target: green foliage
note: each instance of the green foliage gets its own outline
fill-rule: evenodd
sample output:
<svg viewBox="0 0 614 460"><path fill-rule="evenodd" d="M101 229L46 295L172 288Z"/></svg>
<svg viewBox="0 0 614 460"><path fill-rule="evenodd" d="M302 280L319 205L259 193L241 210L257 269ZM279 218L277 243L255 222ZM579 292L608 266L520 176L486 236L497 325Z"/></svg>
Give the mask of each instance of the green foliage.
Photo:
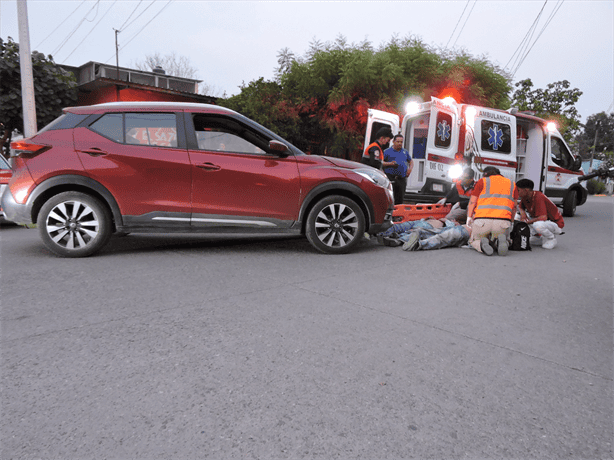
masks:
<svg viewBox="0 0 614 460"><path fill-rule="evenodd" d="M401 114L409 97L417 97L427 101L433 96L443 97L452 92L459 101L499 108L508 108L511 88L509 77L484 58L475 58L465 53L445 53L434 50L415 37L400 39L395 36L388 42L376 49L366 40L358 44L349 44L342 35L333 42L323 43L314 39L305 55L297 57L287 47L279 51L275 82L267 82L262 79L243 86L241 94L229 99L223 104L257 120L270 128L276 125L276 130L296 145L310 152L354 159L360 158L367 120L367 109L372 108Z"/></svg>
<svg viewBox="0 0 614 460"><path fill-rule="evenodd" d="M608 151L610 152L614 151L614 113L606 114L605 112L601 112L588 117L582 133L578 136L577 140L579 147L579 153L584 158L589 158L593 153L597 159L603 159L604 153Z"/></svg>
<svg viewBox="0 0 614 460"><path fill-rule="evenodd" d="M513 95L512 104L522 111L526 110L535 112L535 115L541 118L556 120L560 132L568 144L575 145L575 139L579 133L581 128L580 117L575 105L579 98L584 93L576 88L570 90L570 83L566 80L548 84L546 89L533 89L533 84L531 79L526 79L519 82L515 85L517 89Z"/></svg>
<svg viewBox="0 0 614 460"><path fill-rule="evenodd" d="M48 124L62 113L62 108L75 104L77 99L76 82L73 76L54 63L51 55L46 57L41 53L33 52L32 57L37 124L39 129ZM19 55L19 46L10 36L6 42L0 37L0 120L8 130L23 132L23 117L20 62Z"/></svg>
<svg viewBox="0 0 614 460"><path fill-rule="evenodd" d="M601 181L597 179L591 179L587 182L586 186L587 186L588 193L592 195L596 194L600 194L604 193L606 188L605 184Z"/></svg>

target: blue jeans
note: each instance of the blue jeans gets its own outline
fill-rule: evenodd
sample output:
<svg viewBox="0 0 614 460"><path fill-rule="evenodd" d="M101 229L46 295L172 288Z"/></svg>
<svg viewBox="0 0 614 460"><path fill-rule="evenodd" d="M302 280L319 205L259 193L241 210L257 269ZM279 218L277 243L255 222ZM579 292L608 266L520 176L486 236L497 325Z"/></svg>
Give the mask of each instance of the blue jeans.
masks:
<svg viewBox="0 0 614 460"><path fill-rule="evenodd" d="M404 232L398 237L400 241L407 242L411 234L417 232L419 236L419 249L423 250L438 249L448 247L460 246L468 242L470 235L468 231L461 225L443 227L438 230L427 224L428 227L424 226L418 226L410 229Z"/></svg>

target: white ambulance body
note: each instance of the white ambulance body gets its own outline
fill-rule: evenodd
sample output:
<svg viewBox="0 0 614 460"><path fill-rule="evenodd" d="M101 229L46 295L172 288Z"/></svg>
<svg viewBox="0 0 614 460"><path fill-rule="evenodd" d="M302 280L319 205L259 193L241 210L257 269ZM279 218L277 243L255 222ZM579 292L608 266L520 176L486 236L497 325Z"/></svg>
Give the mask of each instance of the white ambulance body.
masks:
<svg viewBox="0 0 614 460"><path fill-rule="evenodd" d="M577 205L581 205L586 201L587 191L578 180L581 175L581 160L572 156L564 140L553 124L539 118L513 110L505 111L457 103L451 98L442 99L433 98L431 102L410 104L407 113L401 121L397 115L375 110L369 110L365 147L374 141L375 134L381 127L389 127L394 134L401 133L404 137L404 146L411 154L414 164L406 190L406 201L419 202L436 201L446 194L464 167L470 166L476 173L476 180L482 177L483 167L496 166L504 176L516 181L522 178L531 179L535 184L535 189L543 192L554 202L562 207L564 216L573 216Z"/></svg>

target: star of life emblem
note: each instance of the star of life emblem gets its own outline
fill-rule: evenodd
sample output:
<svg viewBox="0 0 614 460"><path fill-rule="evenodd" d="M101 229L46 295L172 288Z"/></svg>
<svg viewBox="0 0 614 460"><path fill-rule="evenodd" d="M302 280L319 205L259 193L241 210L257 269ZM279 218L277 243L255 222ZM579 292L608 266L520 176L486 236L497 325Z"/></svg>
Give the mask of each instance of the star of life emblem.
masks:
<svg viewBox="0 0 614 460"><path fill-rule="evenodd" d="M493 125L488 131L489 136L488 140L488 144L494 149L492 150L498 150L502 146L503 142L503 131L499 128L497 124L493 124Z"/></svg>
<svg viewBox="0 0 614 460"><path fill-rule="evenodd" d="M438 124L437 136L441 139L442 142L445 142L450 136L450 125L447 124L446 120L444 120Z"/></svg>

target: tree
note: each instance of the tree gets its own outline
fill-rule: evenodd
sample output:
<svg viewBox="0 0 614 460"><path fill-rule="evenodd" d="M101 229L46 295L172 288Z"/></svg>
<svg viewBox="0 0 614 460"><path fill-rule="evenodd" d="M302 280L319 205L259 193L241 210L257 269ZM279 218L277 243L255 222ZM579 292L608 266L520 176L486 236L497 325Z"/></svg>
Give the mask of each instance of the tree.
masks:
<svg viewBox="0 0 614 460"><path fill-rule="evenodd" d="M581 128L581 124L579 114L575 106L576 103L583 92L576 88L570 90L570 82L566 80L548 84L546 89L533 89L533 84L531 79L526 79L519 82L515 85L518 89L513 93L512 104L522 111L528 110L534 112L536 116L547 119L552 119L556 120L559 130L567 142L571 146L575 145L575 139L579 133Z"/></svg>
<svg viewBox="0 0 614 460"><path fill-rule="evenodd" d="M157 67L162 68L168 75L186 78L197 79L198 70L192 66L190 59L182 55L178 55L174 52L163 56L158 52L152 54L146 55L143 61L138 61L132 65L137 69L151 72Z"/></svg>
<svg viewBox="0 0 614 460"><path fill-rule="evenodd" d="M34 50L32 54L32 61L35 96L35 104L38 128L48 124L60 115L64 107L74 105L77 100L76 82L72 74L55 64L51 55L47 56ZM3 153L8 157L8 147L13 131L23 132L24 128L23 117L19 45L9 36L7 42L0 38L0 121L4 126L3 140L5 140Z"/></svg>
<svg viewBox="0 0 614 460"><path fill-rule="evenodd" d="M402 113L408 98L416 95L427 101L432 96L444 97L453 91L459 101L501 108L509 107L510 80L506 74L483 58L475 58L465 53L443 54L424 44L419 38L411 36L401 39L395 36L377 49L365 40L358 44L350 44L341 34L332 42L323 43L313 38L306 55L297 57L285 47L278 54L278 66L276 70L276 82L266 82L262 79L243 86L241 94L228 100L229 106L241 112L243 107L250 107L255 118L267 126L266 122L282 123L278 130L288 133L287 139L306 151L358 160L361 153L369 108ZM264 109L273 111L275 117L271 118L261 113ZM261 94L254 89L266 87L266 91ZM281 120L285 113L291 118Z"/></svg>
<svg viewBox="0 0 614 460"><path fill-rule="evenodd" d="M594 153L598 159L604 159L599 157L604 152L614 152L614 112L609 114L602 112L588 117L582 134L578 136L577 141L580 155L584 158L589 158Z"/></svg>

